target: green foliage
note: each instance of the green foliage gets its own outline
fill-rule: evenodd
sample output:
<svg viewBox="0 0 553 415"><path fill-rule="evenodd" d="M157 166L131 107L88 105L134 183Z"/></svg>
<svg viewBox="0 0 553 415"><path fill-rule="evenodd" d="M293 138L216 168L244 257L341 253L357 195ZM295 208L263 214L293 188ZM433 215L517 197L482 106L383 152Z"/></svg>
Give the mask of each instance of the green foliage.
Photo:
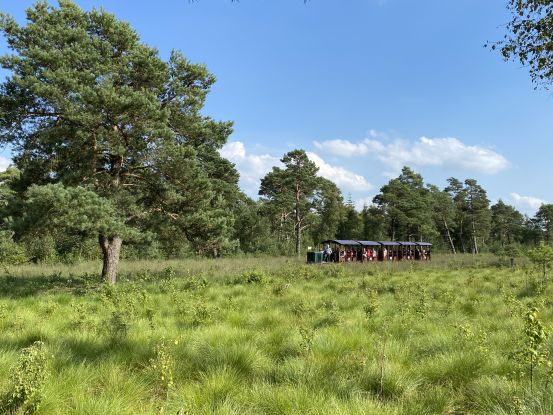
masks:
<svg viewBox="0 0 553 415"><path fill-rule="evenodd" d="M391 240L409 240L411 234L420 239L423 235L427 236L430 229L428 226L431 222L430 217L431 212L428 205L428 190L424 187L424 183L421 175L413 171L408 167L404 167L399 177L391 180L380 189L380 194L374 197L374 202L385 213L388 229L388 235Z"/></svg>
<svg viewBox="0 0 553 415"><path fill-rule="evenodd" d="M315 197L317 189L321 186L321 182L317 177L318 168L314 162L310 160L304 150L293 150L284 155L281 161L284 165L284 169L275 166L261 181L259 195L265 198L264 202L274 222L272 226L276 229L292 229L295 237L295 253L299 257L302 238L302 230L309 225L309 217L315 206ZM286 238L287 232L280 237Z"/></svg>
<svg viewBox="0 0 553 415"><path fill-rule="evenodd" d="M507 7L511 14L512 18L506 26L507 32L504 40L490 45L492 49L498 48L505 60L511 59L520 62L523 66L528 67L533 82L539 85L549 87L553 78L553 68L551 64L553 57L550 46L551 30L551 23L553 16L553 3L549 0L508 0Z"/></svg>
<svg viewBox="0 0 553 415"><path fill-rule="evenodd" d="M241 277L241 278L245 283L252 284L261 284L267 282L267 277L263 271L258 270L255 270L244 273Z"/></svg>
<svg viewBox="0 0 553 415"><path fill-rule="evenodd" d="M303 325L298 328L301 340L300 343L300 347L303 353L307 355L312 351L313 344L316 331L314 328L307 326Z"/></svg>
<svg viewBox="0 0 553 415"><path fill-rule="evenodd" d="M10 376L10 390L3 398L1 404L2 413L14 413L31 414L36 412L41 404L43 388L48 376L48 364L49 358L44 343L40 341L36 341L30 346L21 351L17 364L12 370Z"/></svg>
<svg viewBox="0 0 553 415"><path fill-rule="evenodd" d="M155 391L158 396L164 400L168 398L169 394L174 388L174 382L173 373L175 364L173 356L172 345L178 345L178 340L174 340L172 343L162 338L161 341L156 344L154 348L154 356L149 361L149 365L154 375L156 382L156 387Z"/></svg>
<svg viewBox="0 0 553 415"><path fill-rule="evenodd" d="M550 329L546 328L542 322L538 317L538 309L530 305L523 315L524 323L524 338L522 347L511 354L511 358L515 360L521 369L520 375L528 375L531 391L533 388L535 370L543 366L551 366L549 352L544 346L550 335Z"/></svg>
<svg viewBox="0 0 553 415"><path fill-rule="evenodd" d="M18 244L5 232L0 232L0 265L15 265L24 263L28 261L28 259L25 248L19 244Z"/></svg>
<svg viewBox="0 0 553 415"><path fill-rule="evenodd" d="M364 307L363 310L367 318L370 319L374 317L376 315L380 308L380 302L379 304L377 293L373 291L369 291L367 294L368 299L367 303Z"/></svg>
<svg viewBox="0 0 553 415"><path fill-rule="evenodd" d="M54 238L49 234L39 235L34 236L28 235L22 240L27 256L34 262L42 262L49 263L56 262L57 258L57 252Z"/></svg>
<svg viewBox="0 0 553 415"><path fill-rule="evenodd" d="M11 74L0 87L0 142L11 145L15 152L14 161L21 174L0 189L3 219L15 214L17 239L29 232L60 228L66 233L99 235L105 261L103 276L114 283L121 242L154 235L167 248L177 235L188 243L196 253L218 256L221 250L233 250L236 244L230 238L233 231L233 205L239 194L237 172L232 164L220 156L219 151L232 131L232 123L215 121L201 112L214 78L203 65L191 64L179 51L173 51L167 62L161 59L157 50L141 42L139 36L129 25L103 10L84 11L71 1L63 0L57 8L40 1L28 9L26 26L22 26L12 17L1 14L0 27L11 53L0 57L0 65Z"/></svg>
<svg viewBox="0 0 553 415"><path fill-rule="evenodd" d="M530 259L542 272L543 278L545 278L547 269L553 260L553 247L547 245L542 241L539 246L528 251L528 255Z"/></svg>

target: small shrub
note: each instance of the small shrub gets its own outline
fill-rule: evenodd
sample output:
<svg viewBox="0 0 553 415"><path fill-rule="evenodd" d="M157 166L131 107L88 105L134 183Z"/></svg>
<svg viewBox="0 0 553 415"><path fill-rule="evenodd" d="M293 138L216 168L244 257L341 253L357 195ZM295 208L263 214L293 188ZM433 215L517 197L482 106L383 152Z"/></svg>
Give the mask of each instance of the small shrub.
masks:
<svg viewBox="0 0 553 415"><path fill-rule="evenodd" d="M261 284L266 282L267 280L267 276L261 271L257 270L253 270L242 274L241 278L245 283L252 284Z"/></svg>
<svg viewBox="0 0 553 415"><path fill-rule="evenodd" d="M12 238L3 231L0 235L0 265L16 265L24 263L28 261L28 258L25 251L24 247L14 242Z"/></svg>
<svg viewBox="0 0 553 415"><path fill-rule="evenodd" d="M276 296L281 296L285 294L289 289L291 285L290 283L279 283L272 288L272 293Z"/></svg>
<svg viewBox="0 0 553 415"><path fill-rule="evenodd" d="M376 293L372 292L371 291L368 295L369 299L368 298L368 303L365 305L363 309L365 314L368 319L372 318L378 312L380 308L380 304L377 297Z"/></svg>
<svg viewBox="0 0 553 415"><path fill-rule="evenodd" d="M40 306L40 312L46 315L50 315L54 313L55 311L59 309L59 304L51 300L47 300L49 301L42 303Z"/></svg>
<svg viewBox="0 0 553 415"><path fill-rule="evenodd" d="M161 274L161 278L166 279L174 279L176 276L176 272L174 268L170 266L164 269Z"/></svg>
<svg viewBox="0 0 553 415"><path fill-rule="evenodd" d="M300 347L304 354L308 354L311 352L313 344L315 333L315 329L304 325L299 327L299 331L301 339L300 343Z"/></svg>
<svg viewBox="0 0 553 415"><path fill-rule="evenodd" d="M73 310L72 314L70 318L70 324L73 328L82 330L83 329L87 329L94 330L94 322L90 316L90 312L84 304L80 303L72 303L71 306Z"/></svg>
<svg viewBox="0 0 553 415"><path fill-rule="evenodd" d="M104 285L101 294L101 299L105 306L110 312L108 318L103 325L105 331L112 341L116 343L125 339L131 326L131 322L135 314L137 305L136 296L132 295L126 295L119 289L113 286L108 285Z"/></svg>
<svg viewBox="0 0 553 415"><path fill-rule="evenodd" d="M208 282L206 278L202 275L193 275L186 278L186 279L183 286L183 289L191 291L198 290L204 288L208 286Z"/></svg>
<svg viewBox="0 0 553 415"><path fill-rule="evenodd" d="M545 346L545 344L550 335L550 331L539 319L537 314L538 310L534 307L529 307L526 311L523 316L525 328L524 333L525 336L521 348L512 353L510 357L515 360L520 369L520 376L528 375L530 382L530 389L533 390L533 382L536 369L542 366L550 366L549 353Z"/></svg>
<svg viewBox="0 0 553 415"><path fill-rule="evenodd" d="M40 341L36 341L30 346L22 350L19 357L17 365L12 370L10 377L10 390L2 400L1 413L16 413L31 414L37 411L40 405L42 398L42 390L47 377L47 372L48 358L44 343Z"/></svg>
<svg viewBox="0 0 553 415"><path fill-rule="evenodd" d="M169 344L164 338L154 347L154 356L149 361L149 365L154 374L156 382L156 394L164 399L167 399L169 394L174 388L173 374L174 362L173 354ZM174 340L174 344L178 344L178 341Z"/></svg>
<svg viewBox="0 0 553 415"><path fill-rule="evenodd" d="M302 318L312 313L313 310L309 307L307 306L303 300L298 300L293 303L291 307L291 312L296 316L300 318Z"/></svg>
<svg viewBox="0 0 553 415"><path fill-rule="evenodd" d="M192 325L197 326L209 324L213 320L215 311L217 311L217 309L213 307L209 307L209 306L202 302L198 302L192 309Z"/></svg>
<svg viewBox="0 0 553 415"><path fill-rule="evenodd" d="M7 318L8 314L8 309L6 305L4 304L0 304L0 322L2 322Z"/></svg>
<svg viewBox="0 0 553 415"><path fill-rule="evenodd" d="M314 325L318 328L325 326L332 326L337 325L341 322L341 318L339 306L334 299L329 299L322 302L319 307L323 310L322 316L321 316Z"/></svg>
<svg viewBox="0 0 553 415"><path fill-rule="evenodd" d="M54 238L50 235L34 236L30 235L25 239L23 241L28 259L29 257L34 262L55 262L57 258L56 244Z"/></svg>
<svg viewBox="0 0 553 415"><path fill-rule="evenodd" d="M127 337L130 326L130 323L128 318L128 314L119 310L117 310L112 312L109 319L107 320L105 328L108 334L111 338L113 342L119 342L123 340Z"/></svg>
<svg viewBox="0 0 553 415"><path fill-rule="evenodd" d="M150 330L154 331L156 327L154 319L155 317L155 312L153 308L148 307L145 311L146 319L147 319Z"/></svg>

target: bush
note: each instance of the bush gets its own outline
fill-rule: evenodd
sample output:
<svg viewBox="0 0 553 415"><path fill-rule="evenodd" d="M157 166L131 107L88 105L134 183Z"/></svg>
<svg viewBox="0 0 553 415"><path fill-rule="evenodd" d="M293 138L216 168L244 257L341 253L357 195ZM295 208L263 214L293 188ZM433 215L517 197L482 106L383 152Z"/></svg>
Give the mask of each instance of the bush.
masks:
<svg viewBox="0 0 553 415"><path fill-rule="evenodd" d="M44 343L40 341L36 341L30 346L22 350L17 364L12 370L10 377L11 381L11 389L3 398L0 407L2 413L16 413L30 414L36 412L42 400L42 390L47 377L47 369L48 359Z"/></svg>
<svg viewBox="0 0 553 415"><path fill-rule="evenodd" d="M29 261L25 251L24 247L14 242L10 236L5 233L0 233L0 265L15 265L23 263Z"/></svg>
<svg viewBox="0 0 553 415"><path fill-rule="evenodd" d="M47 234L47 235L38 236L28 235L23 241L27 256L34 262L54 262L57 258L56 243L52 236Z"/></svg>
<svg viewBox="0 0 553 415"><path fill-rule="evenodd" d="M241 279L245 282L250 284L252 283L261 284L266 282L267 278L267 277L262 271L258 271L254 270L255 271L250 271L243 274L242 275Z"/></svg>

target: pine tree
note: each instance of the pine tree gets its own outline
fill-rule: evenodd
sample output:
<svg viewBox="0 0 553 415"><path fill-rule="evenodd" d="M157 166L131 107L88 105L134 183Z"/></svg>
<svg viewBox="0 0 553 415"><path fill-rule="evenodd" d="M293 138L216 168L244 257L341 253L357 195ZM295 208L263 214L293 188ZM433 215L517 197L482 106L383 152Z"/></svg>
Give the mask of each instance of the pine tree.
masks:
<svg viewBox="0 0 553 415"><path fill-rule="evenodd" d="M304 150L293 150L284 155L281 161L285 168L275 167L262 179L259 194L267 199L268 206L279 212L282 218L281 222L284 227L286 220L292 220L295 238L295 254L300 257L301 249L302 231L309 226L309 217L314 206L314 198L317 187L320 183L317 177L318 167L307 156Z"/></svg>
<svg viewBox="0 0 553 415"><path fill-rule="evenodd" d="M113 206L113 222L123 226L95 229L104 257L103 275L110 283L115 283L118 258L123 240L146 229L153 229L163 234L182 233L197 252L213 252L229 243L228 236L232 229L232 218L224 198L216 193L232 188L237 176L221 177L222 171L234 169L216 154L231 132L231 123L217 122L200 113L214 78L204 66L190 63L178 52L173 52L167 63L160 58L157 50L141 42L138 35L131 27L103 10L84 11L69 0L60 0L58 9L40 1L27 11L27 25L22 27L11 17L1 14L0 27L13 54L1 57L0 64L12 74L1 86L0 103L0 141L11 145L15 153L14 162L21 171L21 187L59 183L68 188L80 187L102 198L101 206Z"/></svg>

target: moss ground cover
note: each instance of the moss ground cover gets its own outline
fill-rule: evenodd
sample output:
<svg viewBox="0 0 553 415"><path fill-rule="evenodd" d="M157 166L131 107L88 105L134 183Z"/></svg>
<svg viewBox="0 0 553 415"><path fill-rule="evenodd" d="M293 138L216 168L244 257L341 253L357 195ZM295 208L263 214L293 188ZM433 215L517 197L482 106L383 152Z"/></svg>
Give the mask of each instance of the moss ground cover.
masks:
<svg viewBox="0 0 553 415"><path fill-rule="evenodd" d="M121 283L115 287L104 286L95 275L97 264L62 267L35 266L6 269L0 279L0 408L15 413L68 414L529 414L553 414L553 384L548 360L553 344L546 334L553 321L553 284L527 265L514 270L492 264L488 259L438 257L430 264L357 264L310 266L288 259L228 259L217 261L134 262L123 264ZM539 343L540 360L532 361L532 383L524 349L528 342L525 321L532 306L547 338Z"/></svg>

